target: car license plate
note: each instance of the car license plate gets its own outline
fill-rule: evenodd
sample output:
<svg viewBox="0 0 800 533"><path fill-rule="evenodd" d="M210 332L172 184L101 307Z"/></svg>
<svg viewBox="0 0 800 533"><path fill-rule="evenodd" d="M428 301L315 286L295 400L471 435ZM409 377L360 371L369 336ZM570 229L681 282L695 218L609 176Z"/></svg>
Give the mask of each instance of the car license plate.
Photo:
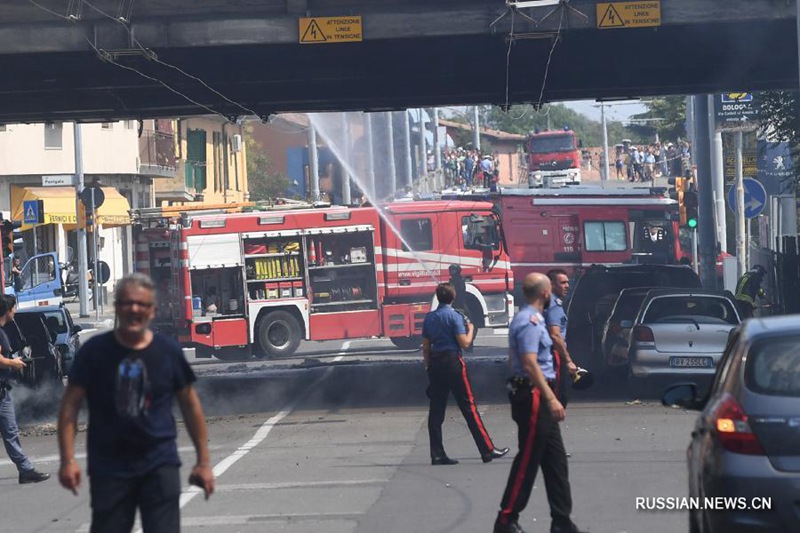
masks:
<svg viewBox="0 0 800 533"><path fill-rule="evenodd" d="M670 357L670 367L687 368L711 368L713 365L713 359L710 357Z"/></svg>

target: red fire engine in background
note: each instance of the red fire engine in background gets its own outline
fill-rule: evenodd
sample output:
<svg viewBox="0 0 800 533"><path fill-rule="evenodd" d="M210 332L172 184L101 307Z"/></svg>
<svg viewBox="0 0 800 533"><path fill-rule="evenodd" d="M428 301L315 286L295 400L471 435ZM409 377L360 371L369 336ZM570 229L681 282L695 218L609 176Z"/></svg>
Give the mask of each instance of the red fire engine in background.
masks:
<svg viewBox="0 0 800 533"><path fill-rule="evenodd" d="M530 187L548 187L560 185L581 183L581 157L577 137L575 132L566 127L562 130L551 130L543 131L537 130L527 136L526 145L528 171L528 181Z"/></svg>
<svg viewBox="0 0 800 533"><path fill-rule="evenodd" d="M137 223L136 270L149 274L157 285L160 303L154 325L160 329L172 331L185 346L195 346L198 356L232 359L250 355L283 356L293 354L302 340L332 340L381 336L390 338L398 348L418 348L423 318L435 303L436 282L448 280L448 265L459 264L467 283L467 312L478 327L504 327L513 315L512 276L498 218L489 202L430 201L389 204L380 209L373 207L349 208L344 207L277 209L251 212L175 213L175 208L138 210L135 215Z"/></svg>
<svg viewBox="0 0 800 533"><path fill-rule="evenodd" d="M605 189L598 187L583 186L550 189L501 189L498 193L464 194L448 194L445 198L481 199L493 201L500 215L515 281L519 284L529 272L545 272L553 268L563 268L572 275L577 269L594 264L670 264L689 263L691 256L691 236L679 226L678 202L667 197L664 188L625 188Z"/></svg>

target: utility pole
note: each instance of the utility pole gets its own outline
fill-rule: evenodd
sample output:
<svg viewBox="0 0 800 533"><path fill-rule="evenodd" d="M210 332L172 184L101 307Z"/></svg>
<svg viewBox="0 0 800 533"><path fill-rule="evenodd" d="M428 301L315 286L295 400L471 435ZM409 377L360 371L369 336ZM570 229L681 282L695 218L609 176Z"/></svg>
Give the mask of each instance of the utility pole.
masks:
<svg viewBox="0 0 800 533"><path fill-rule="evenodd" d="M722 132L717 129L716 118L714 108L714 101L715 95L708 95L709 115L709 127L712 137L712 155L711 162L716 218L717 238L722 252L727 252L727 235L725 205L723 148L722 141Z"/></svg>
<svg viewBox="0 0 800 533"><path fill-rule="evenodd" d="M320 201L319 166L316 136L316 130L311 120L309 120L308 130L307 135L308 139L308 143L310 174L310 180L312 201Z"/></svg>
<svg viewBox="0 0 800 533"><path fill-rule="evenodd" d="M610 178L609 161L608 138L607 124L605 112L605 105L601 100L600 104L602 129L603 143L603 159L604 159L601 179L601 183L604 184Z"/></svg>
<svg viewBox="0 0 800 533"><path fill-rule="evenodd" d="M393 121L393 117L392 112L385 112L386 124L386 137L388 145L387 156L387 164L389 173L389 177L391 185L391 192L394 193L397 188L396 166L394 148Z"/></svg>
<svg viewBox="0 0 800 533"><path fill-rule="evenodd" d="M423 108L418 108L419 116L419 136L420 150L419 149L420 156L420 171L419 178L421 179L427 175L427 149L426 130L424 120L424 112Z"/></svg>
<svg viewBox="0 0 800 533"><path fill-rule="evenodd" d="M442 168L441 152L439 134L439 119L438 108L432 108L433 118L433 129L434 147L434 151L435 167L436 171L440 171Z"/></svg>
<svg viewBox="0 0 800 533"><path fill-rule="evenodd" d="M473 107L474 117L473 140L473 146L475 150L481 150L480 137L480 131L479 116L478 107L477 105Z"/></svg>
<svg viewBox="0 0 800 533"><path fill-rule="evenodd" d="M743 159L742 155L743 145L743 134L740 129L734 132L735 138L735 155L736 195L736 245L737 267L737 278L740 278L747 270L747 260L746 223L744 199L743 170Z"/></svg>
<svg viewBox="0 0 800 533"><path fill-rule="evenodd" d="M697 176L698 210L700 215L699 248L699 274L704 287L712 289L716 288L716 231L714 201L712 187L711 164L711 143L708 116L709 112L708 99L704 94L691 97L694 122L694 143L690 149L697 165Z"/></svg>
<svg viewBox="0 0 800 533"><path fill-rule="evenodd" d="M82 153L82 135L81 124L76 121L73 126L74 136L75 180L76 202L76 240L78 260L78 283L79 315L82 319L89 317L88 310L88 266L85 219L80 215L83 208L80 195L84 188L84 177ZM95 293L98 293L98 284L95 284ZM84 224L79 223L83 218ZM94 294L96 299L99 294ZM97 269L94 275L98 275Z"/></svg>
<svg viewBox="0 0 800 533"><path fill-rule="evenodd" d="M375 200L375 179L373 135L372 130L372 114L368 113L364 113L365 123L365 133L367 157L367 191L363 191L370 200Z"/></svg>
<svg viewBox="0 0 800 533"><path fill-rule="evenodd" d="M405 186L411 186L413 182L413 164L411 139L409 110L403 110L403 119L402 123L403 127L403 136L405 160Z"/></svg>

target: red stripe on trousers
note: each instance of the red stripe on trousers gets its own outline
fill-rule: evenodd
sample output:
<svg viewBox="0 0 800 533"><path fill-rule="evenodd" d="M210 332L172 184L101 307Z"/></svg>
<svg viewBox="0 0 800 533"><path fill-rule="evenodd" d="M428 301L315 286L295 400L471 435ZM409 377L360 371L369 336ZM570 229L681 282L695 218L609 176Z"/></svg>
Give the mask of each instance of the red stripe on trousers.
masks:
<svg viewBox="0 0 800 533"><path fill-rule="evenodd" d="M531 459L536 432L536 428L540 404L540 392L538 388L534 388L532 392L532 399L531 414L529 422L529 430L522 453L523 453L509 500L506 506L502 511L503 514L510 515L513 511L515 502L518 496L529 464Z"/></svg>
<svg viewBox="0 0 800 533"><path fill-rule="evenodd" d="M458 359L462 367L462 371L461 373L468 397L472 414L475 421L483 437L489 451L491 451L494 447L493 443L486 430L478 413L469 380L467 375L466 366L460 355Z"/></svg>

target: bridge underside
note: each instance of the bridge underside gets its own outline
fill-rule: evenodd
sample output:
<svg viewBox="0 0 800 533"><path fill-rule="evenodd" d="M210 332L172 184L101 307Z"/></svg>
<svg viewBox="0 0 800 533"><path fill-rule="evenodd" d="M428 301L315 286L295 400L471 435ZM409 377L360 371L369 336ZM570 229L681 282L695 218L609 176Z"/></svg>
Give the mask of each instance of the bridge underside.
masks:
<svg viewBox="0 0 800 533"><path fill-rule="evenodd" d="M226 100L191 77L141 55L118 56L115 60L162 83L100 59L96 52L2 55L3 76L0 80L0 123L80 119L95 120L173 116L206 113L211 109L232 117L256 113L262 116L284 111L381 110L440 105L538 102L544 86L542 102L581 99L700 93L798 87L798 68L795 20L784 19L753 24L679 25L654 28L598 31L594 29L564 31L554 50L545 81L547 59L553 42L551 38L516 39L511 46L508 72L505 65L509 49L506 34L366 41L362 43L311 45L285 44L156 49L157 58L197 77L235 103Z"/></svg>

